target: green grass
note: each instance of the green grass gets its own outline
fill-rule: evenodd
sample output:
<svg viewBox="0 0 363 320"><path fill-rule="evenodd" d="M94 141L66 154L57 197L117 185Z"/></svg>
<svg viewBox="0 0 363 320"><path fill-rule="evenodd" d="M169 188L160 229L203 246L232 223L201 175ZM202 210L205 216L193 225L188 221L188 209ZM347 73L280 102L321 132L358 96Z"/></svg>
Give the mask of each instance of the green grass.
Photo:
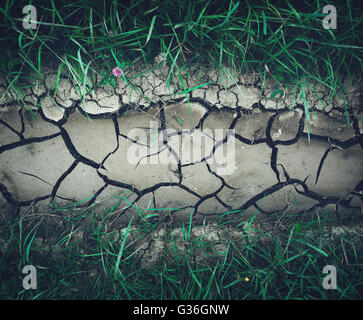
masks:
<svg viewBox="0 0 363 320"><path fill-rule="evenodd" d="M319 215L307 215L303 219L293 214L280 215L278 220L266 221L265 227L257 229L250 219L229 219L229 223L223 223L223 214L216 219L214 228L210 229L206 224L198 226L190 224L191 218L186 218L185 227L168 225L161 234L164 212L159 212L159 218L154 221L151 228L145 229L141 222L122 228L113 223L118 214L112 208L96 215L92 208L80 209L74 206L54 207L43 212L30 211L17 218L11 213L2 219L0 226L0 299L215 299L360 299L363 287L362 268L362 234L359 228L331 237L332 212ZM22 288L22 267L30 264L37 267L37 290L26 290ZM325 264L337 267L337 290L325 290L322 285L324 275L322 271ZM152 249L152 240L157 239L168 245L157 256L139 255L140 247L144 240ZM216 234L212 230L218 230L220 242L216 247Z"/></svg>
<svg viewBox="0 0 363 320"><path fill-rule="evenodd" d="M105 82L115 85L110 75L112 68L117 65L126 71L136 63L154 62L154 58L161 54L165 58L159 63L168 66L169 72L167 79L168 87L172 83L178 83L180 88L179 94L186 94L194 88L185 88L185 80L204 66L212 66L220 75L223 81L229 78L236 82L235 75L248 71L256 71L264 83L267 78L273 79L279 89L294 85L297 96L302 96L307 116L311 107L304 99L307 81L311 80L328 88L332 98L345 91L341 80L343 74L354 79L354 72L359 76L362 65L362 48L359 31L362 21L358 2L346 1L277 1L272 4L267 1L242 2L230 1L188 1L180 0L148 1L142 0L126 2L108 1L31 1L37 10L39 28L26 30L22 27L23 17L20 13L27 1L5 0L0 11L0 28L1 32L0 69L6 79L9 90L21 98L21 89L31 72L41 76L43 65L52 60L58 69L66 71L82 95L94 89L95 75L101 75ZM325 30L322 26L323 8L325 4L336 5L338 14L338 25L336 30ZM132 79L125 79L131 87ZM60 73L57 75L56 91ZM151 71L145 67L145 72Z"/></svg>
<svg viewBox="0 0 363 320"><path fill-rule="evenodd" d="M24 91L34 79L41 83L44 68L52 63L57 73L54 89L55 96L62 71L66 73L82 97L88 92L96 91L96 77L100 76L102 85L117 85L110 71L117 65L127 73L135 64L146 66L134 78L122 77L132 90L140 90L134 84L135 79L157 67L151 65L160 54L159 66L168 66L166 81L171 94L188 97L189 92L212 82L202 82L204 71L209 68L216 70L225 84L229 80L237 83L237 76L246 72L257 72L263 84L269 79L275 82L274 96L282 96L287 87L293 87L297 99L302 98L307 118L314 112L306 96L319 84L329 89L329 100L346 95L341 77L346 76L352 81L360 75L362 67L361 22L361 7L354 1L276 1L272 4L267 1L188 1L180 0L150 1L140 0L125 2L105 1L30 1L37 8L39 29L27 30L22 27L22 9L29 1L4 0L0 9L0 71L5 81L6 90L0 95L1 100L8 91L27 107L24 101ZM111 223L117 215L117 204L101 215L97 215L91 210L69 208L52 208L47 212L26 214L21 217L6 217L1 221L0 298L5 299L294 299L358 299L362 288L362 249L356 245L363 239L361 233L346 234L327 240L324 227L330 223L328 214L320 218L304 219L291 215L280 226L252 235L244 226L253 227L252 220L239 220L235 228L243 233L239 239L226 239L226 250L219 253L215 246L203 237L193 237L193 231L197 226L191 224L193 212L181 227L180 239L168 228L164 240L170 245L150 270L143 265L134 246L128 241L134 233L139 238L153 238L162 226L157 213L135 208L135 215L141 222L137 231L130 227L124 235ZM33 263L38 269L38 290L22 290L22 266ZM327 31L322 26L322 9L325 4L336 5L338 14L338 29ZM326 265L336 265L338 272L338 289L326 291L322 287L322 268ZM232 214L227 213L216 221L221 230L234 222ZM201 82L190 88L186 87L186 81L196 72ZM202 251L205 256L202 261L196 262ZM177 92L172 92L171 86L177 87Z"/></svg>

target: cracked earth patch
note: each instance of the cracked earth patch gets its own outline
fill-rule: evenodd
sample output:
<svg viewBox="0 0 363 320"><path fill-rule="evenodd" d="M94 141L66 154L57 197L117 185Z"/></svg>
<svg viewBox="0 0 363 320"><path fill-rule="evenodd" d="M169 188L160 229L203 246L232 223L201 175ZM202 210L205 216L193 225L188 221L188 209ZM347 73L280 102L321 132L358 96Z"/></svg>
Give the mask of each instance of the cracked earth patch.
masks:
<svg viewBox="0 0 363 320"><path fill-rule="evenodd" d="M0 200L3 206L8 202L17 209L40 203L55 201L65 205L88 198L87 204L95 203L100 211L112 204L105 198L123 201L117 214L129 217L136 213L135 208L153 212L161 217L188 218L192 209L195 220L225 212L238 212L253 215L257 209L262 215L287 210L302 214L310 210L324 211L327 206L338 204L339 212L347 214L361 214L363 185L363 151L362 125L359 119L359 100L356 94L349 93L352 98L347 108L339 101L323 111L316 110L307 120L304 106L298 99L291 108L292 98L286 94L283 99L272 99L268 83L262 91L259 81L247 75L236 83L214 83L189 92L187 100L183 95L170 96L177 87L166 87L162 71L155 71L136 79L132 89L120 78L115 89L108 87L100 88L82 101L70 81L62 76L56 96L52 90L56 77L50 72L41 85L26 94L27 101L32 101L30 110L2 101L0 125ZM319 102L311 94L310 99L313 105ZM122 198L129 190L132 198ZM190 78L190 85L197 81Z"/></svg>

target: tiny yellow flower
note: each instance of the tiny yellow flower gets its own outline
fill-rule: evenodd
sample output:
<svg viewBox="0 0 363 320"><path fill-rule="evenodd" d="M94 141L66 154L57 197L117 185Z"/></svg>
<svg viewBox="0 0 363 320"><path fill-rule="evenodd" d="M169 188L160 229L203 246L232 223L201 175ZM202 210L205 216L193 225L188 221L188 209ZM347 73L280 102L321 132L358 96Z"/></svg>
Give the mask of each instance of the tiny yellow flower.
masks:
<svg viewBox="0 0 363 320"><path fill-rule="evenodd" d="M244 280L246 281L244 282L249 282L251 280L247 277L246 276Z"/></svg>

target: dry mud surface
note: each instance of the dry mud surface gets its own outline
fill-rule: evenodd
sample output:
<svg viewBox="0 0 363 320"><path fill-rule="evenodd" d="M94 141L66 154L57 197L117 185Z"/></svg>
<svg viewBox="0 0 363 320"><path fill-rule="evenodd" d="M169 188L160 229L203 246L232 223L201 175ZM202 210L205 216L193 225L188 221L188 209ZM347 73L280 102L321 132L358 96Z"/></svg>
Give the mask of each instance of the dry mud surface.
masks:
<svg viewBox="0 0 363 320"><path fill-rule="evenodd" d="M0 134L0 201L2 209L9 206L18 210L39 206L48 207L53 201L65 205L86 199L79 206L95 205L100 210L117 204L124 223L137 214L135 207L161 215L176 217L188 217L193 209L194 220L232 211L252 216L257 210L262 214L281 212L302 213L313 210L322 211L332 207L339 213L361 215L363 184L363 143L360 106L361 100L359 88L348 90L348 107L340 101L324 101L324 90L319 99L312 94L306 98L314 111L307 122L302 98L295 99L287 92L281 97L271 98L273 87L266 84L264 88L254 75L240 77L237 83L222 83L218 76L216 83L188 92L188 100L184 94L172 95L177 89L166 85L164 72L155 70L134 80L132 87L119 77L116 88L100 87L82 101L68 78L62 77L55 94L54 85L56 74L51 72L42 80L25 92L26 109L9 96L7 102L1 101ZM190 78L187 84L190 89L198 84L196 79ZM306 130L309 123L310 141Z"/></svg>

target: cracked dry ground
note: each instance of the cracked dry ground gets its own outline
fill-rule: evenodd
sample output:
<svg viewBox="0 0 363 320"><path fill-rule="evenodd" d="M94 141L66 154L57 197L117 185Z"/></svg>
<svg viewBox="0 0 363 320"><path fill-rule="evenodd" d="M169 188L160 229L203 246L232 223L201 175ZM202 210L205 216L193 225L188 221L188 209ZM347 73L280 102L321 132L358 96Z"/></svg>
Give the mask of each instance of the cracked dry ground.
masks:
<svg viewBox="0 0 363 320"><path fill-rule="evenodd" d="M109 87L101 88L83 103L67 79L62 77L56 96L52 87L55 75L50 73L40 86L29 88L25 100L32 111L12 103L3 106L0 121L0 202L2 208L9 206L19 211L31 206L48 207L54 201L63 205L86 199L79 206L97 205L100 210L115 205L119 198L124 197L119 209L121 221L127 223L131 216L137 216L136 206L142 210L158 208L152 212L162 216L189 217L192 207L194 219L201 221L204 217L232 211L236 214L253 215L257 210L262 215L277 212L303 213L312 210L323 211L333 207L339 213L361 215L363 184L363 141L359 109L348 105L346 116L344 107L330 105L324 111L315 104L315 113L309 121L310 143L308 137L303 104L298 100L291 110L286 102L267 98L271 92L264 88L262 99L258 82L242 80L226 89L219 83L189 92L190 105L185 98L171 98L164 82L156 75L141 78L134 92L121 80L115 90ZM138 160L130 163L130 153ZM193 148L201 152L186 152Z"/></svg>

